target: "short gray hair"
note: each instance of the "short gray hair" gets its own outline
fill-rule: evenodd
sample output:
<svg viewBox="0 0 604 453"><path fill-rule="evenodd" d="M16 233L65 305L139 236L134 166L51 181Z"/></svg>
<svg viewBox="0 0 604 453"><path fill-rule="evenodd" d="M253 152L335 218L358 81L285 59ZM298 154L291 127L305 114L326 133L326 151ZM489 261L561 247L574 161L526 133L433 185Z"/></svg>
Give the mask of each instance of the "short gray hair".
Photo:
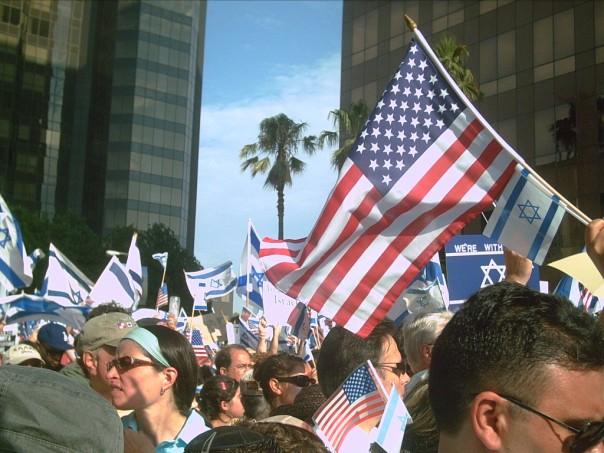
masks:
<svg viewBox="0 0 604 453"><path fill-rule="evenodd" d="M453 316L451 312L443 311L437 312L422 313L410 318L403 326L404 350L407 361L415 373L422 359L420 355L422 346L428 344L433 344L444 327Z"/></svg>

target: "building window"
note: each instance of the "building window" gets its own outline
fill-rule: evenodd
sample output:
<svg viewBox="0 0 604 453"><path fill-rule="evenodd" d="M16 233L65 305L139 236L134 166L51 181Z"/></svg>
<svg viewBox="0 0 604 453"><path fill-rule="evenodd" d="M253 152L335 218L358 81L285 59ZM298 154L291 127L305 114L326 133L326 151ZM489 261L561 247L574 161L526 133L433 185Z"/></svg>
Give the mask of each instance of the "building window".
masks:
<svg viewBox="0 0 604 453"><path fill-rule="evenodd" d="M552 17L548 17L537 21L533 24L533 60L536 67L552 61L553 59L553 42L552 38L553 32L553 26Z"/></svg>

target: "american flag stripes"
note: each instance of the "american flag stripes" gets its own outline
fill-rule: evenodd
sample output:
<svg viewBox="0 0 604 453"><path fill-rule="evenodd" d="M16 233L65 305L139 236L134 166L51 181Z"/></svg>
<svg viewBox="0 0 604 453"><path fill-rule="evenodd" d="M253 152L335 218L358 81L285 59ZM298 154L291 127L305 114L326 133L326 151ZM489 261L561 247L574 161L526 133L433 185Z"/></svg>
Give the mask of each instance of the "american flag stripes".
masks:
<svg viewBox="0 0 604 453"><path fill-rule="evenodd" d="M163 283L161 287L159 288L157 298L156 304L156 308L158 308L164 305L168 305L169 302L168 297L168 290L167 283Z"/></svg>
<svg viewBox="0 0 604 453"><path fill-rule="evenodd" d="M211 352L208 345L204 345L202 335L200 329L192 329L191 333L191 337L190 341L196 358L199 366L206 364L211 358Z"/></svg>
<svg viewBox="0 0 604 453"><path fill-rule="evenodd" d="M413 40L399 68L387 87L353 147L340 173L340 177L310 235L306 239L278 241L266 237L260 248L268 279L290 296L308 302L309 307L332 319L338 324L363 337L368 335L436 252L469 221L492 204L501 193L514 171L515 160L504 145L447 82L421 46Z"/></svg>
<svg viewBox="0 0 604 453"><path fill-rule="evenodd" d="M349 432L356 426L370 419L381 416L385 408L387 397L383 392L379 378L371 365L367 363L357 368L319 409L313 416L318 435L334 450L338 451Z"/></svg>

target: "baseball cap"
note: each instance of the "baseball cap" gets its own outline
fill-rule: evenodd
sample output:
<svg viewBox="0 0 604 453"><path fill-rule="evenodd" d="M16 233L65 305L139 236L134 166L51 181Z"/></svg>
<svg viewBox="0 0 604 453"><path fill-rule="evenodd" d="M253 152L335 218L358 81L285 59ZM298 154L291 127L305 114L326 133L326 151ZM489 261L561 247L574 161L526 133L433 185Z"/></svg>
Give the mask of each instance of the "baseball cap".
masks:
<svg viewBox="0 0 604 453"><path fill-rule="evenodd" d="M79 336L76 338L76 349L78 353L85 351L92 351L104 346L109 346L116 347L121 339L132 330L137 327L136 321L128 314L116 312L102 314L87 321L84 325Z"/></svg>
<svg viewBox="0 0 604 453"><path fill-rule="evenodd" d="M18 344L10 347L4 356L5 364L18 365L28 360L36 359L43 363L44 362L39 352L32 346L28 344Z"/></svg>
<svg viewBox="0 0 604 453"><path fill-rule="evenodd" d="M38 333L38 341L58 351L64 351L74 348L68 341L68 336L65 327L56 323L50 323L41 327Z"/></svg>

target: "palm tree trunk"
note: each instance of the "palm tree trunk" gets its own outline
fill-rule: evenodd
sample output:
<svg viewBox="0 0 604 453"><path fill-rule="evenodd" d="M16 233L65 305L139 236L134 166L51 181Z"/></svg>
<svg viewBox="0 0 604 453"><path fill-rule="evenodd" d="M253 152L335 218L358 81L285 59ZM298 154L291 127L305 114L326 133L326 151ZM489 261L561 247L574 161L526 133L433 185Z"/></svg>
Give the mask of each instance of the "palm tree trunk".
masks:
<svg viewBox="0 0 604 453"><path fill-rule="evenodd" d="M278 239L284 239L284 187L282 186L277 188L277 194L278 198L277 202L278 220Z"/></svg>

